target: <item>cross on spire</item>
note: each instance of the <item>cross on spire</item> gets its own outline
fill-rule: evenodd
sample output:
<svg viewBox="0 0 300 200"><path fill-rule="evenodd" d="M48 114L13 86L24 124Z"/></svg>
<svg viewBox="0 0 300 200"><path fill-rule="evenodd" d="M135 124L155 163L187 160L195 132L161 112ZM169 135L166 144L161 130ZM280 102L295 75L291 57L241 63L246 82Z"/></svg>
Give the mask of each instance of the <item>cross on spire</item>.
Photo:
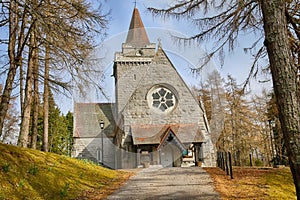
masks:
<svg viewBox="0 0 300 200"><path fill-rule="evenodd" d="M161 39L161 38L156 39L158 40L158 47L162 48Z"/></svg>
<svg viewBox="0 0 300 200"><path fill-rule="evenodd" d="M134 6L136 9L137 1L136 0L134 2Z"/></svg>

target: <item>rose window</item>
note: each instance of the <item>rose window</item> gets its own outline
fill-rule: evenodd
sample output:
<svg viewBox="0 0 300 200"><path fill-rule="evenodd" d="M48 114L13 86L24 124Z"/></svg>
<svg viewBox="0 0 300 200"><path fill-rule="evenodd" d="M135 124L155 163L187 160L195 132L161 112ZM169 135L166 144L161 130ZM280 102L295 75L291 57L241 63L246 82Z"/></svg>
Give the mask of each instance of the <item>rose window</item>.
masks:
<svg viewBox="0 0 300 200"><path fill-rule="evenodd" d="M149 105L150 105L157 110L164 112L166 112L170 111L174 108L176 101L175 95L169 90L166 88L162 87L158 87L151 91L151 92L148 97L149 97Z"/></svg>

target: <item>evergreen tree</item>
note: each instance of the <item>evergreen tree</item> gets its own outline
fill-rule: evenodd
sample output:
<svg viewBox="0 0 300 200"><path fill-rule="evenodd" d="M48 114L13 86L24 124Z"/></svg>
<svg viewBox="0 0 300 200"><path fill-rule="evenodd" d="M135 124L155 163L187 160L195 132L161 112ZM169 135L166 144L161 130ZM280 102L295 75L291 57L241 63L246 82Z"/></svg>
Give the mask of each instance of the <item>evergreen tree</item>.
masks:
<svg viewBox="0 0 300 200"><path fill-rule="evenodd" d="M73 127L73 119L72 115L69 111L66 116L63 115L58 107L55 102L53 95L50 90L49 95L49 123L48 125L49 129L48 131L49 135L48 139L49 143L48 144L49 152L51 152L64 155L70 155L72 148L73 142L73 133L72 135ZM43 127L44 123L42 122L41 121L39 130L41 130L41 137L43 137ZM39 117L43 120L43 116ZM43 138L42 141L44 141Z"/></svg>
<svg viewBox="0 0 300 200"><path fill-rule="evenodd" d="M68 112L66 116L65 115L67 125L68 135L68 144L67 142L68 150L68 155L71 156L74 140L73 137L73 114L70 112Z"/></svg>

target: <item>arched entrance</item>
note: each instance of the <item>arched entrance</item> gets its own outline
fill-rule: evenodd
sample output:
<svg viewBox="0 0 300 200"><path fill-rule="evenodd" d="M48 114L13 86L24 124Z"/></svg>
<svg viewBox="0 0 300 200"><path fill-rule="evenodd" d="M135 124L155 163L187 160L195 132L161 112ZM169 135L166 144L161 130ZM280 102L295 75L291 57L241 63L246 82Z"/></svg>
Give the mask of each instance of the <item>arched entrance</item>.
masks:
<svg viewBox="0 0 300 200"><path fill-rule="evenodd" d="M166 133L162 139L158 149L160 153L160 164L164 167L180 167L182 162L182 154L183 152L186 148L185 147L176 136L173 131L169 128Z"/></svg>

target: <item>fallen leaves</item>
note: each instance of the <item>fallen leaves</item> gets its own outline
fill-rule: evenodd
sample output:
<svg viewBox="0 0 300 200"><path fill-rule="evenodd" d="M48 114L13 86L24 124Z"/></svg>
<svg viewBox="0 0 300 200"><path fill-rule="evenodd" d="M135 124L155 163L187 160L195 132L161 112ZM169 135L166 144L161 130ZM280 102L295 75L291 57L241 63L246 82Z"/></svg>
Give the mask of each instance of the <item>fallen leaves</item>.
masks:
<svg viewBox="0 0 300 200"><path fill-rule="evenodd" d="M288 195L290 199L294 192L289 192L289 194L286 194L286 185L289 185L280 180L276 179L279 184L271 181L269 181L270 177L275 179L277 176L275 175L279 174L284 173L286 178L292 179L289 170L285 169L265 168L251 168L233 167L233 175L234 179L231 179L229 175L225 175L227 174L219 168L204 168L210 175L214 181L215 188L217 192L219 192L223 200L230 199L274 199L270 193L271 189L276 187L276 190L282 190L282 196L277 196L277 199L286 199ZM289 186L292 190L293 190L293 186Z"/></svg>
<svg viewBox="0 0 300 200"><path fill-rule="evenodd" d="M113 180L110 184L108 184L102 188L89 190L87 191L83 191L82 195L81 195L75 199L77 200L98 200L105 199L108 195L112 194L115 190L119 189L122 185L126 183L126 181L135 173L131 172L123 172L119 171L118 176L117 178Z"/></svg>

